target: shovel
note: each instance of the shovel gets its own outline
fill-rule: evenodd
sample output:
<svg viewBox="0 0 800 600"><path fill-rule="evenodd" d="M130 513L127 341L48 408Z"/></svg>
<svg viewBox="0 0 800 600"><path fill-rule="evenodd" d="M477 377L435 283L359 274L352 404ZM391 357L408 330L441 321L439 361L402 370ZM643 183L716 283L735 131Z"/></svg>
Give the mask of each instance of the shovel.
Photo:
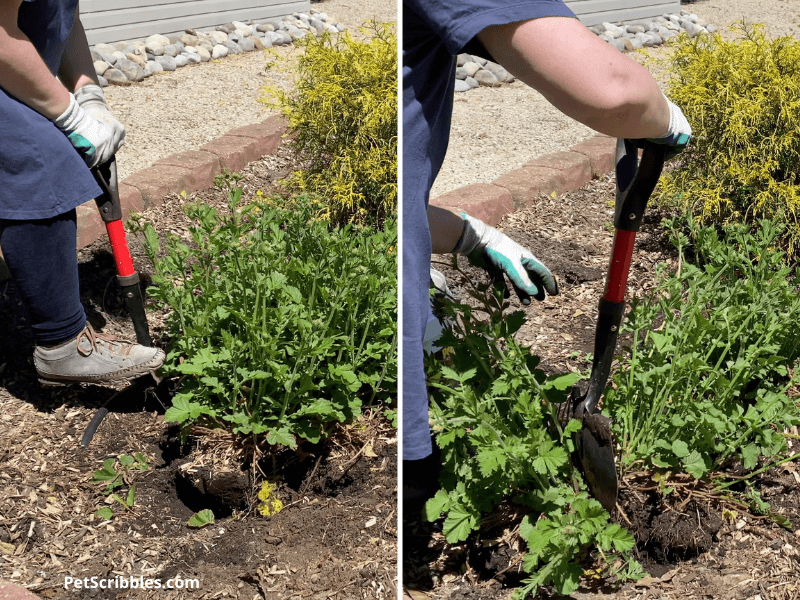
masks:
<svg viewBox="0 0 800 600"><path fill-rule="evenodd" d="M122 209L118 189L116 162L113 156L109 161L92 169L92 173L103 192L95 201L105 224L116 266L117 278L127 311L132 320L137 342L141 345L151 347L152 341L146 317L139 276L134 267L127 242L122 219ZM85 446L90 443L97 429L109 411L109 405L132 392L139 393L158 384L154 376L150 374L138 377L125 389L113 395L97 412L85 430L80 444Z"/></svg>
<svg viewBox="0 0 800 600"><path fill-rule="evenodd" d="M639 229L647 202L661 174L667 147L647 141L618 139L617 143L616 164L615 236L605 291L599 302L599 313L596 328L592 370L587 391L582 396L578 387L574 387L571 394L572 417L581 420L582 428L576 435L576 457L585 477L590 492L609 513L616 507L618 484L610 424L611 420L597 411L597 404L605 388L615 351L618 333L625 307L625 293L636 233ZM638 160L638 146L644 143L641 161Z"/></svg>

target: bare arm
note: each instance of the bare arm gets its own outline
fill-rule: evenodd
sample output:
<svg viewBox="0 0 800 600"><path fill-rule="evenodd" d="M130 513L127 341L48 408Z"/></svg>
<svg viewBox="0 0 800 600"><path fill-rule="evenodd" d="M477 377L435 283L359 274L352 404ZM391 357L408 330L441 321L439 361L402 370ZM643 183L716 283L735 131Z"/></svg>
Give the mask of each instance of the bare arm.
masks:
<svg viewBox="0 0 800 600"><path fill-rule="evenodd" d="M599 132L616 137L635 138L652 138L664 135L669 126L669 108L656 82L645 68L594 35L576 19L560 17L547 17L503 25L488 27L478 34L478 39L499 63L518 78L538 91L557 108L567 115Z"/></svg>
<svg viewBox="0 0 800 600"><path fill-rule="evenodd" d="M96 74L84 29L80 20L79 14L76 12L73 24L58 71L58 77L67 89L72 92L89 83L99 83Z"/></svg>
<svg viewBox="0 0 800 600"><path fill-rule="evenodd" d="M432 245L432 253L441 254L451 253L457 244L461 236L464 229L464 220L458 215L446 209L431 205L429 205L427 214Z"/></svg>
<svg viewBox="0 0 800 600"><path fill-rule="evenodd" d="M56 119L69 107L70 99L67 89L53 76L29 39L17 26L18 13L22 0L0 0L0 86L8 93L38 112L51 119Z"/></svg>

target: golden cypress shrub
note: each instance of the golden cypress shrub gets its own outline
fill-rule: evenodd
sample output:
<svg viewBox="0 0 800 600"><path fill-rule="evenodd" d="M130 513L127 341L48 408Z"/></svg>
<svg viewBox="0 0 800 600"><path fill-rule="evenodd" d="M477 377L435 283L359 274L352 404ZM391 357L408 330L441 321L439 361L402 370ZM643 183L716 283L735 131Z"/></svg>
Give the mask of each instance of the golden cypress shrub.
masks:
<svg viewBox="0 0 800 600"><path fill-rule="evenodd" d="M692 40L685 36L680 39L671 60L674 72L667 94L684 112L693 129L694 137L683 157L681 168L670 171L662 178L661 199L676 202L704 223L754 222L758 218L776 218L787 223L787 240L790 251L799 248L798 210L800 206L800 41L790 36L773 39L766 38L760 25L749 26L742 22L731 28L742 32L741 37L734 41L724 41L719 34L699 36Z"/></svg>
<svg viewBox="0 0 800 600"><path fill-rule="evenodd" d="M273 87L265 88L264 103L279 107L288 118L290 130L295 133L293 144L303 167L292 175L290 181L300 191L319 197L326 207L324 217L335 223L347 222L380 224L397 210L397 37L391 24L373 22L362 30L373 34L369 41L358 41L347 32L333 36L327 33L319 38L308 36L295 42L305 50L298 59L297 80L292 92L287 93Z"/></svg>

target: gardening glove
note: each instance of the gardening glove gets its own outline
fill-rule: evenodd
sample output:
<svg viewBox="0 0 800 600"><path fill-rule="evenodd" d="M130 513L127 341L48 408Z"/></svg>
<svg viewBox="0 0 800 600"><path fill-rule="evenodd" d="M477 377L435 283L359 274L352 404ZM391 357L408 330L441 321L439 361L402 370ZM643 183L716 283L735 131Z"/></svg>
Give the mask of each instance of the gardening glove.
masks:
<svg viewBox="0 0 800 600"><path fill-rule="evenodd" d="M105 125L89 114L77 103L73 94L70 94L70 104L66 111L53 122L68 138L74 147L80 154L89 167L94 167L109 160L114 154L116 149L113 142L113 135L109 127Z"/></svg>
<svg viewBox="0 0 800 600"><path fill-rule="evenodd" d="M124 143L126 136L126 131L124 127L113 115L108 108L102 88L98 85L93 83L84 85L76 91L74 95L77 102L80 106L86 112L105 125L112 131L112 141L115 154Z"/></svg>
<svg viewBox="0 0 800 600"><path fill-rule="evenodd" d="M457 254L467 255L471 263L488 271L492 277L496 286L501 287L507 295L502 273L508 276L522 304L529 305L531 296L542 301L547 294L558 295L557 282L549 269L545 266L528 250L524 248L496 229L469 215L460 213L465 222L464 230L453 252Z"/></svg>
<svg viewBox="0 0 800 600"><path fill-rule="evenodd" d="M691 138L692 130L685 116L679 107L664 96L667 101L670 112L670 121L668 130L663 136L656 138L649 138L650 142L667 145L668 147L664 160L669 160L684 150Z"/></svg>

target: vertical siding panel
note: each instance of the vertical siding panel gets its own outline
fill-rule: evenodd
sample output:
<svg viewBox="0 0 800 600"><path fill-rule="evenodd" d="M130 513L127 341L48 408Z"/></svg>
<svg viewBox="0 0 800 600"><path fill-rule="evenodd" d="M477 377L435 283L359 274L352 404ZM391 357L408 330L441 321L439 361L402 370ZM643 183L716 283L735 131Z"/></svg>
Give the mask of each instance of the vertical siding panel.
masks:
<svg viewBox="0 0 800 600"><path fill-rule="evenodd" d="M207 28L237 20L276 18L299 11L308 12L311 7L310 0L82 0L80 4L81 17L90 44L138 39L157 33L162 34L182 33L186 27Z"/></svg>

